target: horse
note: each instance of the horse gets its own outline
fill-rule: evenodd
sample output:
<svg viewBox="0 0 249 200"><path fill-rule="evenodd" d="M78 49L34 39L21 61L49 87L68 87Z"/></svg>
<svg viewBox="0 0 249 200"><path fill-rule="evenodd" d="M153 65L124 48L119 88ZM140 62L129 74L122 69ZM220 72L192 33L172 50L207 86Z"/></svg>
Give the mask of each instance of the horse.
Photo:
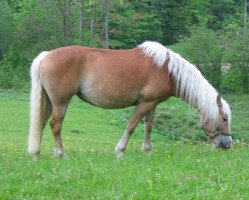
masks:
<svg viewBox="0 0 249 200"><path fill-rule="evenodd" d="M145 132L142 150L146 152L150 152L152 148L150 138L155 110L157 105L173 96L180 98L199 111L201 118L199 123L216 148L228 149L232 144L232 140L230 128L231 118L231 111L228 104L203 76L197 68L178 54L165 47L159 43L151 41L146 41L133 49L123 50L102 49L77 46L70 46L58 48L50 51L45 51L39 54L33 61L30 72L31 76L30 117L30 125L28 139L28 151L31 156L39 156L43 129L50 117L50 124L54 138L55 144L55 155L59 157L64 156L64 150L61 137L62 124L70 101L75 94L82 100L98 107L109 109L115 109L135 106L134 112L129 121L123 135L116 146L115 151L117 156L122 156L126 148L129 139L138 123L143 119Z"/></svg>

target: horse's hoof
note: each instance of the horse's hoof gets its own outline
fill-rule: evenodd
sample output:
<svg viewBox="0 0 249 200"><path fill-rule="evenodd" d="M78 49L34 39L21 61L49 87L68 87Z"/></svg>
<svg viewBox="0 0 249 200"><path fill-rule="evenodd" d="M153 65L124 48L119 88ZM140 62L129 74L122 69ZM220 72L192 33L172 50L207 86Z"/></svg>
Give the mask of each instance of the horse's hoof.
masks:
<svg viewBox="0 0 249 200"><path fill-rule="evenodd" d="M40 154L38 153L31 155L34 161L35 161L39 160L40 156Z"/></svg>
<svg viewBox="0 0 249 200"><path fill-rule="evenodd" d="M123 157L124 153L124 150L123 150L118 147L116 147L115 150L116 158L120 158Z"/></svg>
<svg viewBox="0 0 249 200"><path fill-rule="evenodd" d="M150 155L152 154L152 149L150 145L143 145L142 147L142 151L147 154Z"/></svg>
<svg viewBox="0 0 249 200"><path fill-rule="evenodd" d="M32 160L38 160L40 156L40 152L38 151L34 151L36 152L29 151L29 155L34 159Z"/></svg>
<svg viewBox="0 0 249 200"><path fill-rule="evenodd" d="M65 152L61 158L65 160L69 160L69 158L67 154Z"/></svg>
<svg viewBox="0 0 249 200"><path fill-rule="evenodd" d="M55 157L62 158L65 156L64 151L60 149L56 149L55 147L54 153Z"/></svg>
<svg viewBox="0 0 249 200"><path fill-rule="evenodd" d="M119 159L123 157L124 155L124 153L122 152L118 153L116 153L116 158Z"/></svg>
<svg viewBox="0 0 249 200"><path fill-rule="evenodd" d="M143 148L142 152L149 156L152 155L153 151L151 150L144 150Z"/></svg>

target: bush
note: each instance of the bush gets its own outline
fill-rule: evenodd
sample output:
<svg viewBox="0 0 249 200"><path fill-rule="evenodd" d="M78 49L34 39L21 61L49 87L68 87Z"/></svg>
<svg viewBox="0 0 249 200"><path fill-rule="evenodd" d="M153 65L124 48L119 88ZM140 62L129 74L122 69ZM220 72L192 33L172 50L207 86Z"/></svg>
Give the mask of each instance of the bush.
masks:
<svg viewBox="0 0 249 200"><path fill-rule="evenodd" d="M245 93L249 93L249 43L249 35L248 31L240 30L239 30L236 35L233 35L230 37L234 39L231 42L228 37L227 41L228 45L226 55L226 61L231 64L233 69L235 69L240 73L236 73L238 74L237 81L241 82L243 87L243 92Z"/></svg>
<svg viewBox="0 0 249 200"><path fill-rule="evenodd" d="M223 73L220 89L222 93L243 93L243 83L241 78L241 72L240 70L236 68L237 69L232 69L227 72L224 75Z"/></svg>
<svg viewBox="0 0 249 200"><path fill-rule="evenodd" d="M241 75L241 71L238 69L232 69L230 70L224 74L222 76L221 84L220 89L222 93L243 93L243 84L241 78L240 80Z"/></svg>
<svg viewBox="0 0 249 200"><path fill-rule="evenodd" d="M29 73L26 68L18 66L16 67L10 62L5 60L1 62L0 63L0 88L3 89L13 89L18 90L27 91L29 87Z"/></svg>

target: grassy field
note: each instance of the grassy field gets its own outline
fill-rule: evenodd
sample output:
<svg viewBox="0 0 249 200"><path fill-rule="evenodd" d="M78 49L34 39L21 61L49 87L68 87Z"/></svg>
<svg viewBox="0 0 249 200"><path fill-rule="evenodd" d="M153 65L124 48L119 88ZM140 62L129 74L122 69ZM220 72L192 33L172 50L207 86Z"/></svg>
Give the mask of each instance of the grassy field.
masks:
<svg viewBox="0 0 249 200"><path fill-rule="evenodd" d="M233 118L232 129L235 143L231 149L227 151L215 150L210 143L204 141L204 134L198 126L198 114L181 101L174 99L164 103L158 108L155 125L152 135L153 154L149 156L140 151L143 139L143 133L142 124L137 128L128 145L125 156L117 160L114 154L114 147L122 135L128 117L132 109L116 110L109 111L94 107L80 101L76 98L72 101L65 119L63 131L63 139L68 159L58 159L53 156L53 139L49 126L45 128L41 152L41 158L37 161L33 161L27 154L27 141L29 110L28 94L0 91L0 199L175 199L249 199L249 178L248 167L249 159L248 138L249 96L225 96L230 104L233 111Z"/></svg>

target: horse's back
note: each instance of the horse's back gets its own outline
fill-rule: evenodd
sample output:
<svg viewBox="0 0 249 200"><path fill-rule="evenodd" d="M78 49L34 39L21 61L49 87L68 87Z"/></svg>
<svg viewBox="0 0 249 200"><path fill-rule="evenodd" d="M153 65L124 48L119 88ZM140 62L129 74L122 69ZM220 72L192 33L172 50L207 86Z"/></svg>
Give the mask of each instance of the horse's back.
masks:
<svg viewBox="0 0 249 200"><path fill-rule="evenodd" d="M152 97L156 99L164 93L167 88L161 84L161 81L168 81L164 69L158 70L154 64L152 59L144 56L140 49L136 48L128 50L117 50L99 49L76 46L69 46L56 49L51 51L42 63L40 70L45 89L50 93L55 93L61 97L69 97L76 94L82 99L98 106L108 108L115 108L126 107L137 104L140 100L153 93Z"/></svg>

